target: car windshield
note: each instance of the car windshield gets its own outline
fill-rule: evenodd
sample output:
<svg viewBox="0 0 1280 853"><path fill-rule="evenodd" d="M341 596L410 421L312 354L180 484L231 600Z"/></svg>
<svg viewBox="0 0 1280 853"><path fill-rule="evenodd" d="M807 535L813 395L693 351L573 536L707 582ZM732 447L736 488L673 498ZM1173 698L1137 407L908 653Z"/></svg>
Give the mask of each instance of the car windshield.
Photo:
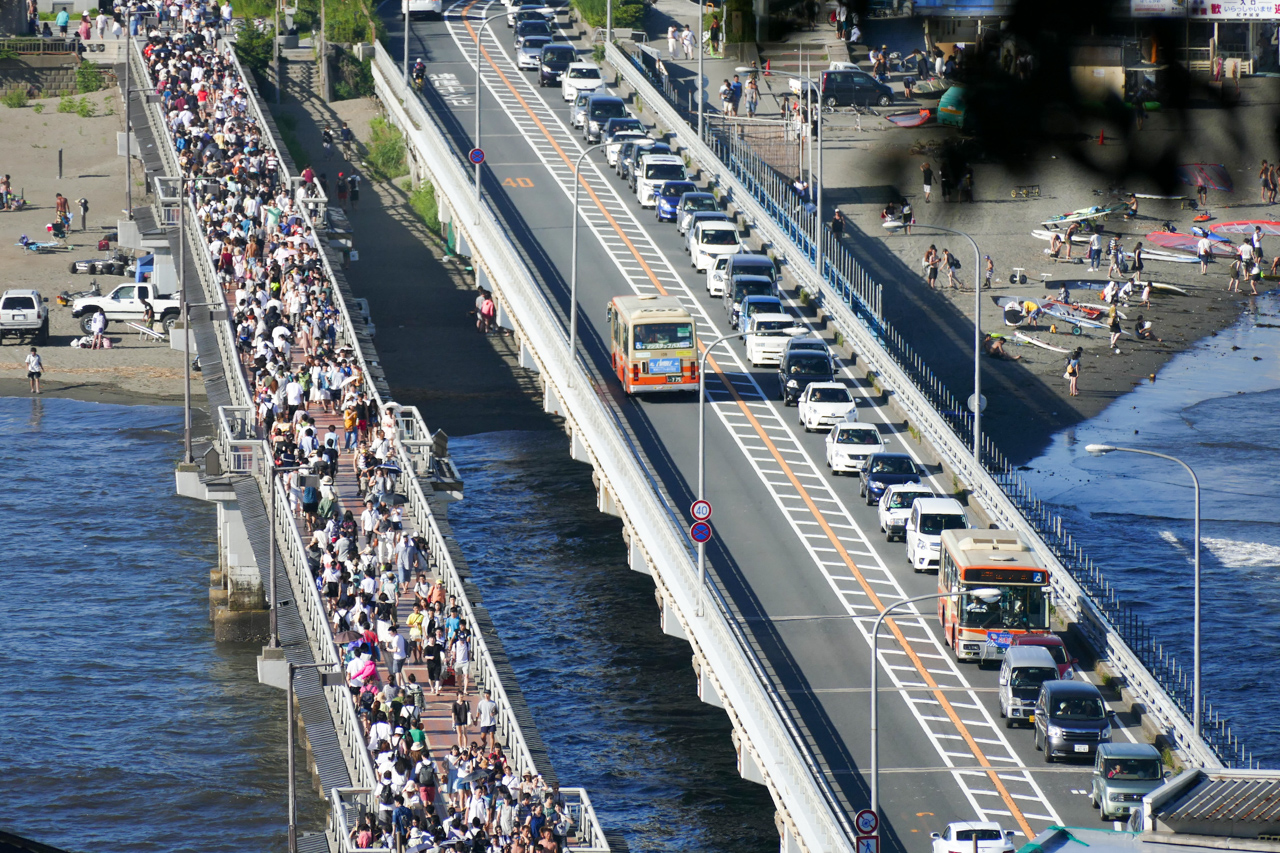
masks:
<svg viewBox="0 0 1280 853"><path fill-rule="evenodd" d="M772 286L766 282L740 282L735 285L735 301L741 301L749 296L758 295L767 296L772 294Z"/></svg>
<svg viewBox="0 0 1280 853"><path fill-rule="evenodd" d="M880 444L878 432L873 428L846 428L838 431L836 439L837 444L865 445L875 445Z"/></svg>
<svg viewBox="0 0 1280 853"><path fill-rule="evenodd" d="M34 300L28 296L15 296L4 299L2 308L5 310L33 310L35 306Z"/></svg>
<svg viewBox="0 0 1280 853"><path fill-rule="evenodd" d="M771 336L785 336L786 332L792 325L792 321L788 320L767 320L765 321L757 321L754 328L757 333L764 333Z"/></svg>
<svg viewBox="0 0 1280 853"><path fill-rule="evenodd" d="M625 105L619 102L609 102L602 104L597 104L591 107L590 116L592 120L602 124L609 119L622 117L626 114Z"/></svg>
<svg viewBox="0 0 1280 853"><path fill-rule="evenodd" d="M1068 655L1064 646L1059 644L1045 644L1030 642L1024 642L1019 645L1036 646L1046 649L1057 664L1066 664L1069 660Z"/></svg>
<svg viewBox="0 0 1280 853"><path fill-rule="evenodd" d="M692 190L693 185L687 182L679 181L675 182L670 182L664 185L661 190L662 195L668 197L678 197Z"/></svg>
<svg viewBox="0 0 1280 853"><path fill-rule="evenodd" d="M913 504L915 500L921 497L931 497L933 493L915 492L895 492L889 502L888 507L892 509L903 509L910 508Z"/></svg>
<svg viewBox="0 0 1280 853"><path fill-rule="evenodd" d="M539 36L526 38L522 46L522 50L529 53L537 53L545 46L550 43L551 39L549 37Z"/></svg>
<svg viewBox="0 0 1280 853"><path fill-rule="evenodd" d="M696 212L708 212L717 210L717 203L714 197L702 196L697 196L683 200L684 209Z"/></svg>
<svg viewBox="0 0 1280 853"><path fill-rule="evenodd" d="M939 535L944 530L953 529L965 529L966 521L963 515L951 513L931 514L922 514L920 521L920 533L928 535Z"/></svg>
<svg viewBox="0 0 1280 853"><path fill-rule="evenodd" d="M1011 686L1015 688L1038 688L1043 682L1058 679L1058 672L1056 667L1022 667L1014 669L1011 679Z"/></svg>
<svg viewBox="0 0 1280 853"><path fill-rule="evenodd" d="M810 398L810 402L833 403L848 403L853 400L847 388L815 388L811 390Z"/></svg>
<svg viewBox="0 0 1280 853"><path fill-rule="evenodd" d="M569 79L584 79L597 80L601 79L600 71L596 68L575 68L569 70Z"/></svg>
<svg viewBox="0 0 1280 853"><path fill-rule="evenodd" d="M735 264L734 274L748 274L774 278L775 270L772 263L765 264L737 261Z"/></svg>
<svg viewBox="0 0 1280 853"><path fill-rule="evenodd" d="M658 180L662 181L671 180L678 180L683 178L685 170L682 164L674 163L648 163L645 168L645 178L648 180Z"/></svg>
<svg viewBox="0 0 1280 853"><path fill-rule="evenodd" d="M1001 587L1001 600L989 603L965 594L961 596L961 624L966 627L974 627L992 630L1011 628L1026 630L1032 629L1041 630L1047 629L1047 611L1045 593L1043 587L1027 586Z"/></svg>
<svg viewBox="0 0 1280 853"><path fill-rule="evenodd" d="M1155 759L1117 759L1106 761L1104 765L1105 778L1121 781L1151 781L1161 779L1163 770L1161 762Z"/></svg>
<svg viewBox="0 0 1280 853"><path fill-rule="evenodd" d="M890 457L873 460L870 473L901 474L915 474L916 470L913 462L909 458Z"/></svg>
<svg viewBox="0 0 1280 853"><path fill-rule="evenodd" d="M1002 833L996 829L978 828L980 829L957 829L955 832L955 841L1004 841Z"/></svg>
<svg viewBox="0 0 1280 853"><path fill-rule="evenodd" d="M1051 710L1051 716L1057 720L1080 721L1099 721L1105 719L1106 709L1100 697L1085 696L1083 697L1068 697L1057 701Z"/></svg>
<svg viewBox="0 0 1280 853"><path fill-rule="evenodd" d="M794 374L828 374L832 372L829 359L817 354L801 354L790 359L788 372Z"/></svg>
<svg viewBox="0 0 1280 853"><path fill-rule="evenodd" d="M525 36L536 34L541 34L550 35L552 30L549 24L544 20L527 20L521 22L518 26L520 35Z"/></svg>
<svg viewBox="0 0 1280 853"><path fill-rule="evenodd" d="M626 132L643 132L643 127L639 121L635 119L617 120L615 118L610 129L610 133L615 134Z"/></svg>
<svg viewBox="0 0 1280 853"><path fill-rule="evenodd" d="M693 325L687 322L671 322L667 323L652 323L636 326L634 332L634 348L638 350L691 349L693 345Z"/></svg>
<svg viewBox="0 0 1280 853"><path fill-rule="evenodd" d="M737 245L739 241L736 231L728 229L703 230L700 237L700 242L705 245L711 245L724 246Z"/></svg>
<svg viewBox="0 0 1280 853"><path fill-rule="evenodd" d="M562 48L559 47L543 51L543 59L547 62L572 62L576 55L576 51L571 48Z"/></svg>

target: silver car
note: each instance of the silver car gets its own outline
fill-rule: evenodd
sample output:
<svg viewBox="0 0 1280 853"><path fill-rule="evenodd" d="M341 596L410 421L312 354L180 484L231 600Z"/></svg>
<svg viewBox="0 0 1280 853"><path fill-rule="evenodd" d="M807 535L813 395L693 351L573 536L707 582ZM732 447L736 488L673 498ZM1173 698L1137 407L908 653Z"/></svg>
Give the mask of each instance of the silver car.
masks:
<svg viewBox="0 0 1280 853"><path fill-rule="evenodd" d="M594 94L594 91L586 91L578 94L571 108L571 125L576 128L584 126L586 115L586 111L589 98Z"/></svg>
<svg viewBox="0 0 1280 853"><path fill-rule="evenodd" d="M540 63L542 49L553 41L551 37L537 36L528 36L521 44L516 53L517 67L523 70L538 70Z"/></svg>

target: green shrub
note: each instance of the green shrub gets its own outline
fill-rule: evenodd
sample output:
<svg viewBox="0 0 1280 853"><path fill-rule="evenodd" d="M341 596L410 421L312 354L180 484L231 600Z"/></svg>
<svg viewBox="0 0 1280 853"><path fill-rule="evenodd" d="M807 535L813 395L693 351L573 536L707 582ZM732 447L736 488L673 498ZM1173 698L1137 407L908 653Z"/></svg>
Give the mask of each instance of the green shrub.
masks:
<svg viewBox="0 0 1280 853"><path fill-rule="evenodd" d="M35 103L32 108L36 114L42 114L44 110L44 104L40 103Z"/></svg>
<svg viewBox="0 0 1280 853"><path fill-rule="evenodd" d="M356 59L355 54L341 50L332 65L334 72L334 92L338 101L374 95L374 86L371 65L371 58L367 58L362 61Z"/></svg>
<svg viewBox="0 0 1280 853"><path fill-rule="evenodd" d="M272 31L268 28L258 28L252 19L246 18L246 26L239 34L235 43L236 54L243 65L255 72L262 73L270 66L273 54Z"/></svg>
<svg viewBox="0 0 1280 853"><path fill-rule="evenodd" d="M81 97L76 103L75 111L80 117L85 118L92 117L96 112L96 105L90 101L87 97Z"/></svg>
<svg viewBox="0 0 1280 853"><path fill-rule="evenodd" d="M642 29L647 6L642 0L613 0L613 9L612 22L615 29ZM572 4L579 12L585 22L592 27L600 28L605 26L607 22L606 0L572 0Z"/></svg>
<svg viewBox="0 0 1280 853"><path fill-rule="evenodd" d="M433 234L440 234L439 209L435 194L434 186L429 182L425 181L412 191L409 198L410 205L423 221Z"/></svg>
<svg viewBox="0 0 1280 853"><path fill-rule="evenodd" d="M77 110L77 100L65 95L60 98L57 109L57 113L75 113Z"/></svg>
<svg viewBox="0 0 1280 853"><path fill-rule="evenodd" d="M408 173L405 155L405 143L402 135L398 129L382 117L374 117L370 122L370 139L368 143L366 161L375 179L390 180Z"/></svg>
<svg viewBox="0 0 1280 853"><path fill-rule="evenodd" d="M81 95L98 91L103 87L103 77L98 67L94 62L87 61L81 63L76 72L76 85L78 91Z"/></svg>
<svg viewBox="0 0 1280 853"><path fill-rule="evenodd" d="M0 97L0 102L10 108L19 108L27 106L29 100L26 91L20 88L10 90Z"/></svg>
<svg viewBox="0 0 1280 853"><path fill-rule="evenodd" d="M592 60L597 64L601 64L604 62L606 54L606 47L602 44L595 44L592 49Z"/></svg>

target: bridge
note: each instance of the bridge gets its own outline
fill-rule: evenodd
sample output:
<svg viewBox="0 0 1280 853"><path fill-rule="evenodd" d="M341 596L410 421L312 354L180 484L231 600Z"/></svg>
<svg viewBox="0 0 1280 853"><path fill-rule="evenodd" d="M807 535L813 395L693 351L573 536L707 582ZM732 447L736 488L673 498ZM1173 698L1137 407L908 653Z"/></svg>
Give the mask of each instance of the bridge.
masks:
<svg viewBox="0 0 1280 853"><path fill-rule="evenodd" d="M690 642L701 697L730 716L741 775L767 786L777 807L782 850L855 850L854 815L869 804L868 756L872 622L889 604L937 590L934 577L907 571L900 546L886 543L853 478L837 478L824 468L823 436L806 434L777 399L777 378L748 364L741 343L731 342L708 359L707 498L715 505L707 584L700 586L695 551L686 531L697 479L697 406L684 399L627 399L611 376L605 303L620 293L673 295L694 315L704 343L728 332L720 300L706 297L701 274L690 274L675 228L654 223L572 127L558 89L541 89L517 66L504 28L480 23L505 7L487 0L465 0L447 9L443 20L409 24L410 54L428 57L428 83L417 93L402 80L400 23L388 21L388 49L377 44L373 67L378 99L405 136L414 178L434 183L442 215L499 305L498 322L519 340L521 365L538 374L547 411L563 416L571 458L593 466L600 510L622 518L631 569L652 576L662 630ZM1051 571L1055 623L1086 645L1125 689L1115 740L1162 738L1189 764L1213 768L1242 759L1233 743L1214 730L1204 739L1190 726L1188 697L1176 687L1177 666L1159 657L1094 566L989 444L976 462L966 437L969 423L878 312L874 283L829 247L818 274L812 223L799 222L723 141L699 138L631 56L607 43L607 77L638 115L666 137L750 234L750 243L780 259L791 310L842 346L841 377L856 391L860 420L877 424L890 450L908 452L927 468L935 492L965 491L975 522L1017 530ZM995 672L958 664L940 636L931 610L903 608L879 646L882 840L886 849L919 849L928 833L952 819L989 818L1030 838L1051 824L1092 822L1086 766L1047 766L1025 731L1008 731L998 716ZM579 217L577 304L569 304L573 217ZM466 152L481 145L486 155L478 203ZM478 96L484 136L471 137ZM578 345L570 351L570 313L577 317ZM475 89L477 38L481 92Z"/></svg>

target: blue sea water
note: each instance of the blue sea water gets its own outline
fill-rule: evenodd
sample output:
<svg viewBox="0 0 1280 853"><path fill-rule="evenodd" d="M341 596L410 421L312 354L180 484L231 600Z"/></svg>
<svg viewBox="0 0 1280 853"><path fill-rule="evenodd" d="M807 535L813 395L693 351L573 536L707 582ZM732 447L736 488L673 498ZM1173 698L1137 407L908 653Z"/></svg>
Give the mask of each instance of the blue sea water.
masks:
<svg viewBox="0 0 1280 853"><path fill-rule="evenodd" d="M1205 693L1230 724L1233 732L1264 766L1280 767L1280 694L1269 671L1280 657L1280 483L1276 467L1280 444L1280 299L1263 297L1234 326L1175 357L1148 383L1119 399L1093 420L1061 432L1026 474L1036 492L1062 513L1073 536L1152 627L1155 637L1190 672L1192 661L1194 506L1191 478L1174 462L1121 452L1094 457L1084 448L1094 442L1176 455L1194 469L1201 485L1202 676Z"/></svg>
<svg viewBox="0 0 1280 853"><path fill-rule="evenodd" d="M186 850L216 851L285 850L286 801L284 695L256 683L255 647L214 643L208 619L207 578L217 559L214 507L175 496L173 470L181 451L182 413L178 408L104 405L62 399L0 398L0 468L8 481L0 494L0 526L6 533L0 580L0 624L4 625L6 653L0 657L0 803L0 828L71 850L153 851ZM320 827L323 807L302 778L301 819L305 827Z"/></svg>

